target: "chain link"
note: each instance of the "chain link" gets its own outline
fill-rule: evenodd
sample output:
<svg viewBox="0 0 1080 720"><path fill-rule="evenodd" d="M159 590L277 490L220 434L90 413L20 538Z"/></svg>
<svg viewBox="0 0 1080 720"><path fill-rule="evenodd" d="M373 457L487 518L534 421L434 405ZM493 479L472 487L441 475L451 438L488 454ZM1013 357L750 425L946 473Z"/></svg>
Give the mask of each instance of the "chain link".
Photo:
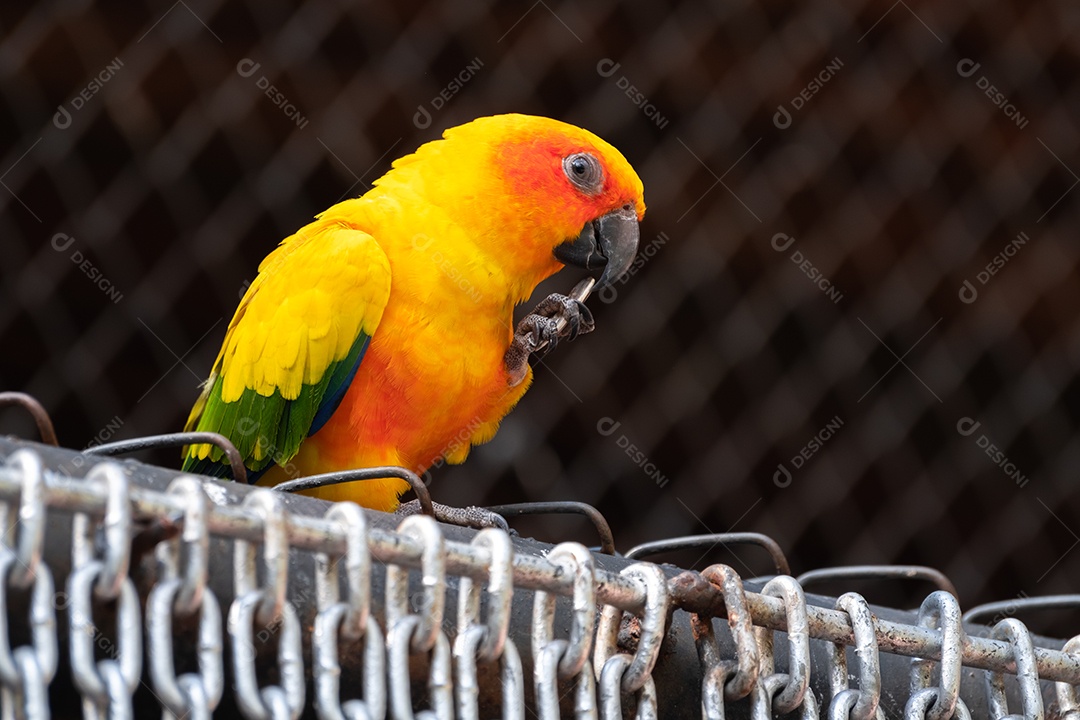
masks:
<svg viewBox="0 0 1080 720"><path fill-rule="evenodd" d="M179 540L160 543L157 548L160 569L158 582L150 592L147 602L146 634L148 641L149 674L157 698L165 708L165 719L190 717L194 720L209 719L223 695L223 645L221 609L215 594L208 587L208 536L206 524L207 497L201 483L193 477L183 475L171 483L167 492L183 504L183 526ZM175 617L187 618L197 614L197 660L199 672L176 675L174 662Z"/></svg>
<svg viewBox="0 0 1080 720"><path fill-rule="evenodd" d="M911 719L916 709L921 708L926 720L947 720L954 717L963 720L965 715L970 717L967 707L959 696L963 646L965 638L959 605L955 597L944 591L935 591L923 601L918 614L918 624L922 627L931 629L940 625L941 640L940 645L941 668L938 688L931 688L933 660L914 658L911 664L910 694L904 716Z"/></svg>
<svg viewBox="0 0 1080 720"><path fill-rule="evenodd" d="M830 720L885 720L884 713L880 705L881 684L880 663L873 615L867 602L861 595L849 592L837 599L836 608L848 614L852 628L855 644L854 651L859 667L859 689L849 689L846 646L836 643L830 644L830 687L832 699L828 712Z"/></svg>
<svg viewBox="0 0 1080 720"><path fill-rule="evenodd" d="M781 598L784 604L789 650L788 673L775 673L773 665L773 631L765 628L756 628L759 652L759 670L758 683L752 696L752 713L772 715L773 711L780 714L786 714L803 705L803 718L817 718L817 701L812 691L808 691L810 671L809 634L806 602L801 586L790 576L777 576L768 582L761 591L763 595Z"/></svg>
<svg viewBox="0 0 1080 720"><path fill-rule="evenodd" d="M105 601L115 600L120 596L122 587L128 577L132 528L129 479L121 466L111 462L104 462L93 467L86 476L86 483L105 486L106 502L104 516L101 522L102 552L102 567L93 589L96 598ZM77 512L72 522L72 566L76 569L97 558L94 535L90 514Z"/></svg>
<svg viewBox="0 0 1080 720"><path fill-rule="evenodd" d="M11 694L6 696L10 702L24 707L29 715L34 702L33 698L42 695L55 676L58 663L58 654L56 630L54 581L48 567L40 564L36 569L30 597L30 615L31 645L11 648L8 624L8 589L17 585L10 580L21 568L18 557L4 546L0 551L0 685ZM32 659L35 668L26 667Z"/></svg>
<svg viewBox="0 0 1080 720"><path fill-rule="evenodd" d="M623 569L620 574L634 579L642 584L646 594L646 604L643 618L638 624L639 636L637 649L622 675L621 684L622 690L627 693L634 693L642 689L651 678L651 673L663 638L669 604L669 599L665 576L658 566L648 563L637 563ZM623 611L606 604L602 612L598 629L594 659L594 665L599 668L602 675L608 662L616 655L617 640Z"/></svg>
<svg viewBox="0 0 1080 720"><path fill-rule="evenodd" d="M559 672L560 662L569 650L570 644L566 639L553 639L543 645L538 654L534 650L534 677L536 701L536 713L540 720L556 720L561 717L560 711ZM574 691L574 717L578 720L596 720L598 716L596 682L590 661L586 659L581 671L576 677Z"/></svg>
<svg viewBox="0 0 1080 720"><path fill-rule="evenodd" d="M417 612L410 612L408 590L409 569L395 565L388 566L386 574L386 613L388 629L387 640L391 714L398 720L453 718L454 710L450 644L442 628L446 591L444 538L435 520L428 516L417 515L406 518L398 527L398 532L422 542L420 578L423 590ZM430 664L427 683L431 708L414 715L409 660L412 654L430 654Z"/></svg>
<svg viewBox="0 0 1080 720"><path fill-rule="evenodd" d="M1055 693L1057 700L1060 720L1080 720L1080 698L1077 691L1077 686L1062 682L1055 682ZM1080 634L1067 641L1062 650L1066 653L1080 654Z"/></svg>
<svg viewBox="0 0 1080 720"><path fill-rule="evenodd" d="M509 536L502 530L489 528L480 531L471 542L473 546L487 548L491 555L485 596L487 609L486 623L480 624L481 593L479 585L470 578L464 576L459 582L458 619L458 634L453 645L456 675L457 712L460 719L479 720L478 702L480 689L477 673L477 660L487 663L500 662L503 718L524 720L524 679L521 661L516 645L508 637L513 590L512 577L513 547Z"/></svg>
<svg viewBox="0 0 1080 720"><path fill-rule="evenodd" d="M735 650L735 659L723 659L720 654L711 615L692 614L690 620L700 664L703 670L701 715L708 720L723 720L725 716L725 700L733 701L748 696L756 684L758 669L758 648L741 578L733 569L726 565L718 564L705 568L701 577L722 591L727 619Z"/></svg>
<svg viewBox="0 0 1080 720"><path fill-rule="evenodd" d="M102 463L89 470L86 483L104 486L106 497L105 513L101 523L103 545L100 559L95 551L93 526L89 514L77 513L72 522L72 573L68 579L67 588L69 607L71 668L74 682L82 697L83 713L86 718L108 717L112 718L131 717L132 696L140 680L142 668L142 641L139 597L128 572L130 559L131 519L129 480L124 471L115 463ZM112 642L94 621L95 601L100 604L114 604L116 609L116 640ZM100 660L95 658L95 646L107 656Z"/></svg>
<svg viewBox="0 0 1080 720"><path fill-rule="evenodd" d="M264 585L259 587L257 581L254 544L237 538L234 545L234 580L236 596L230 607L227 626L231 640L236 699L242 713L251 720L296 720L304 709L305 685L300 626L294 607L285 602L288 562L288 545L281 494L267 489L257 489L247 496L244 505L262 516L264 523L263 551ZM264 644L276 635L279 684L259 687L255 662L259 655L256 637ZM257 633L253 630L257 622L261 628Z"/></svg>
<svg viewBox="0 0 1080 720"><path fill-rule="evenodd" d="M348 594L346 603L340 601L338 560L325 553L316 554L316 590L317 612L312 637L316 712L321 720L370 720L384 717L386 708L385 649L381 628L370 612L370 586L371 560L367 537L367 522L363 511L355 503L344 502L332 505L324 517L343 530L347 541L344 565ZM339 640L342 636L353 645L363 641L363 699L353 699L342 702L340 692L341 666L339 656Z"/></svg>
<svg viewBox="0 0 1080 720"><path fill-rule="evenodd" d="M591 552L580 543L567 542L557 545L549 554L547 559L573 578L572 617L569 640L559 660L558 674L561 679L569 679L579 675L588 662L596 619L595 580L595 561ZM542 590L534 594L532 629L532 645L534 657L538 656L541 650L552 641L554 636L555 596Z"/></svg>
<svg viewBox="0 0 1080 720"><path fill-rule="evenodd" d="M989 713L992 719L1013 718L1020 720L1043 720L1044 714L1039 677L1035 665L1034 650L1031 636L1024 624L1016 618L1007 618L994 625L993 634L994 639L1007 640L1011 645L1016 666L1016 677L1019 685L1023 715L1010 715L1004 687L1004 673L985 671Z"/></svg>
<svg viewBox="0 0 1080 720"><path fill-rule="evenodd" d="M651 674L663 639L669 605L669 597L664 573L658 566L648 563L636 563L623 569L620 573L641 583L646 595L644 617L638 623L638 645L634 655L615 652L623 611L605 604L598 627L594 663L600 670L599 684L601 717L605 720L619 720L623 717L622 698L623 693L636 694L637 708L635 716L639 720L655 720L658 716L656 690Z"/></svg>
<svg viewBox="0 0 1080 720"><path fill-rule="evenodd" d="M543 720L559 717L559 695L558 681L576 679L575 712L577 718L596 718L595 678L589 656L591 650L596 619L595 576L595 560L591 552L579 543L568 542L557 545L548 555L548 560L573 579L570 639L554 639L555 596L540 589L534 593L531 637L534 662L534 679L539 717Z"/></svg>
<svg viewBox="0 0 1080 720"><path fill-rule="evenodd" d="M17 513L11 513L11 507L5 503L3 507L7 521L2 525L4 529L3 542L7 545L7 538L14 532L18 539L12 549L16 551L17 563L9 580L13 587L25 589L35 582L35 575L42 557L44 536L47 519L44 497L45 493L45 481L41 460L38 455L24 448L12 454L7 462L8 466L20 474L21 483Z"/></svg>
<svg viewBox="0 0 1080 720"><path fill-rule="evenodd" d="M190 615L199 611L208 580L209 550L210 533L207 524L207 516L209 499L200 481L191 476L181 476L172 481L166 492L182 504L183 513L180 542L163 542L158 544L156 552L162 578L183 577L183 583L176 601L176 611L183 615Z"/></svg>
<svg viewBox="0 0 1080 720"><path fill-rule="evenodd" d="M18 512L12 513L10 504L4 503L1 511L5 519L0 525L5 531L0 539L0 661L0 704L4 717L48 717L47 689L56 674L58 659L56 630L54 581L50 569L41 563L46 515L44 500L45 483L40 457L28 450L19 450L8 459L7 466L19 474L21 479ZM9 628L8 596L11 590L23 590L30 589L30 614L29 623L31 644L12 648ZM13 546L6 543L13 534L16 538Z"/></svg>

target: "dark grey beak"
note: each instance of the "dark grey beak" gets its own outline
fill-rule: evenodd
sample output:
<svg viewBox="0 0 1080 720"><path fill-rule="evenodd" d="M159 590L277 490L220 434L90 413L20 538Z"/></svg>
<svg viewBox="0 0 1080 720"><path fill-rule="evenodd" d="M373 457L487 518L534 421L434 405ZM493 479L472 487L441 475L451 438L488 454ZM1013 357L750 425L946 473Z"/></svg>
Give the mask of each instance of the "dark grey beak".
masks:
<svg viewBox="0 0 1080 720"><path fill-rule="evenodd" d="M631 206L625 206L585 225L577 239L558 245L554 250L554 256L562 263L583 268L590 271L603 269L597 287L608 286L623 275L630 267L636 255L639 242L639 226L635 209Z"/></svg>

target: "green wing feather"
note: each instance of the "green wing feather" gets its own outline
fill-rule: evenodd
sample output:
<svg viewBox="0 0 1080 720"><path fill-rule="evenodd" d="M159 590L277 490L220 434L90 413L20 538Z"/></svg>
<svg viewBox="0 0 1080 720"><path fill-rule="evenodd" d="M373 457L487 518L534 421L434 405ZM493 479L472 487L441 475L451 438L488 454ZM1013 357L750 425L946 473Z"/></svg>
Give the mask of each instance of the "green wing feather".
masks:
<svg viewBox="0 0 1080 720"><path fill-rule="evenodd" d="M323 427L340 404L370 344L389 295L389 265L381 248L368 233L319 221L290 237L261 264L260 273L245 295L229 327L222 350L187 423L186 429L221 433L233 443L243 458L251 482L275 464L284 465L297 453L304 439ZM206 444L185 447L183 469L187 472L225 477L231 474L223 450Z"/></svg>

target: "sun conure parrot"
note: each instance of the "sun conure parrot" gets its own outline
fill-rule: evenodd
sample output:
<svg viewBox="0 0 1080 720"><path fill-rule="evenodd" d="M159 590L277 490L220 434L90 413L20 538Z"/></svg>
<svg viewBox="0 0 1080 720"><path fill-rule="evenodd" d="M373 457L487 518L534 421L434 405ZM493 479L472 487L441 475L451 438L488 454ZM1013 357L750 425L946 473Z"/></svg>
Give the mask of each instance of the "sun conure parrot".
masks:
<svg viewBox="0 0 1080 720"><path fill-rule="evenodd" d="M237 445L252 480L271 485L289 478L352 468L398 465L421 473L441 458L455 464L465 460L471 445L486 442L531 384L530 354L593 328L592 315L579 300L553 293L514 328L513 308L528 299L538 284L567 264L601 272L600 287L615 280L629 268L638 249L638 223L645 211L642 182L620 151L590 132L549 118L511 114L476 119L453 129L398 161L363 196L337 203L283 242L261 263L230 324L220 352L185 429L220 433ZM404 480L387 479L326 486L312 492L328 500L351 500L370 508L393 511L408 486ZM221 451L206 444L185 448L184 471L228 477L229 467Z"/></svg>

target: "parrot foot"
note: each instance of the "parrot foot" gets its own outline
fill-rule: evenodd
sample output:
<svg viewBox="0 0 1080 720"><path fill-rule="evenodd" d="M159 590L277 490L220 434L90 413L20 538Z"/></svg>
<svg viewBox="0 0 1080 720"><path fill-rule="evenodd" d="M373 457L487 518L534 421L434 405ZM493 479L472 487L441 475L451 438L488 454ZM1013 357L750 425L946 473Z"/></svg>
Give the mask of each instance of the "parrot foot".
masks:
<svg viewBox="0 0 1080 720"><path fill-rule="evenodd" d="M500 515L483 508L472 506L461 508L449 506L438 503L433 503L436 520L450 524L477 529L482 529L491 527L512 533L505 519ZM421 508L418 499L401 504L393 514L401 516L408 516L421 514Z"/></svg>
<svg viewBox="0 0 1080 720"><path fill-rule="evenodd" d="M539 359L555 348L560 339L574 340L579 334L590 333L596 326L591 312L580 300L554 292L538 304L533 311L519 322L512 342L504 357L504 361L512 386L519 384L525 375L530 359Z"/></svg>

